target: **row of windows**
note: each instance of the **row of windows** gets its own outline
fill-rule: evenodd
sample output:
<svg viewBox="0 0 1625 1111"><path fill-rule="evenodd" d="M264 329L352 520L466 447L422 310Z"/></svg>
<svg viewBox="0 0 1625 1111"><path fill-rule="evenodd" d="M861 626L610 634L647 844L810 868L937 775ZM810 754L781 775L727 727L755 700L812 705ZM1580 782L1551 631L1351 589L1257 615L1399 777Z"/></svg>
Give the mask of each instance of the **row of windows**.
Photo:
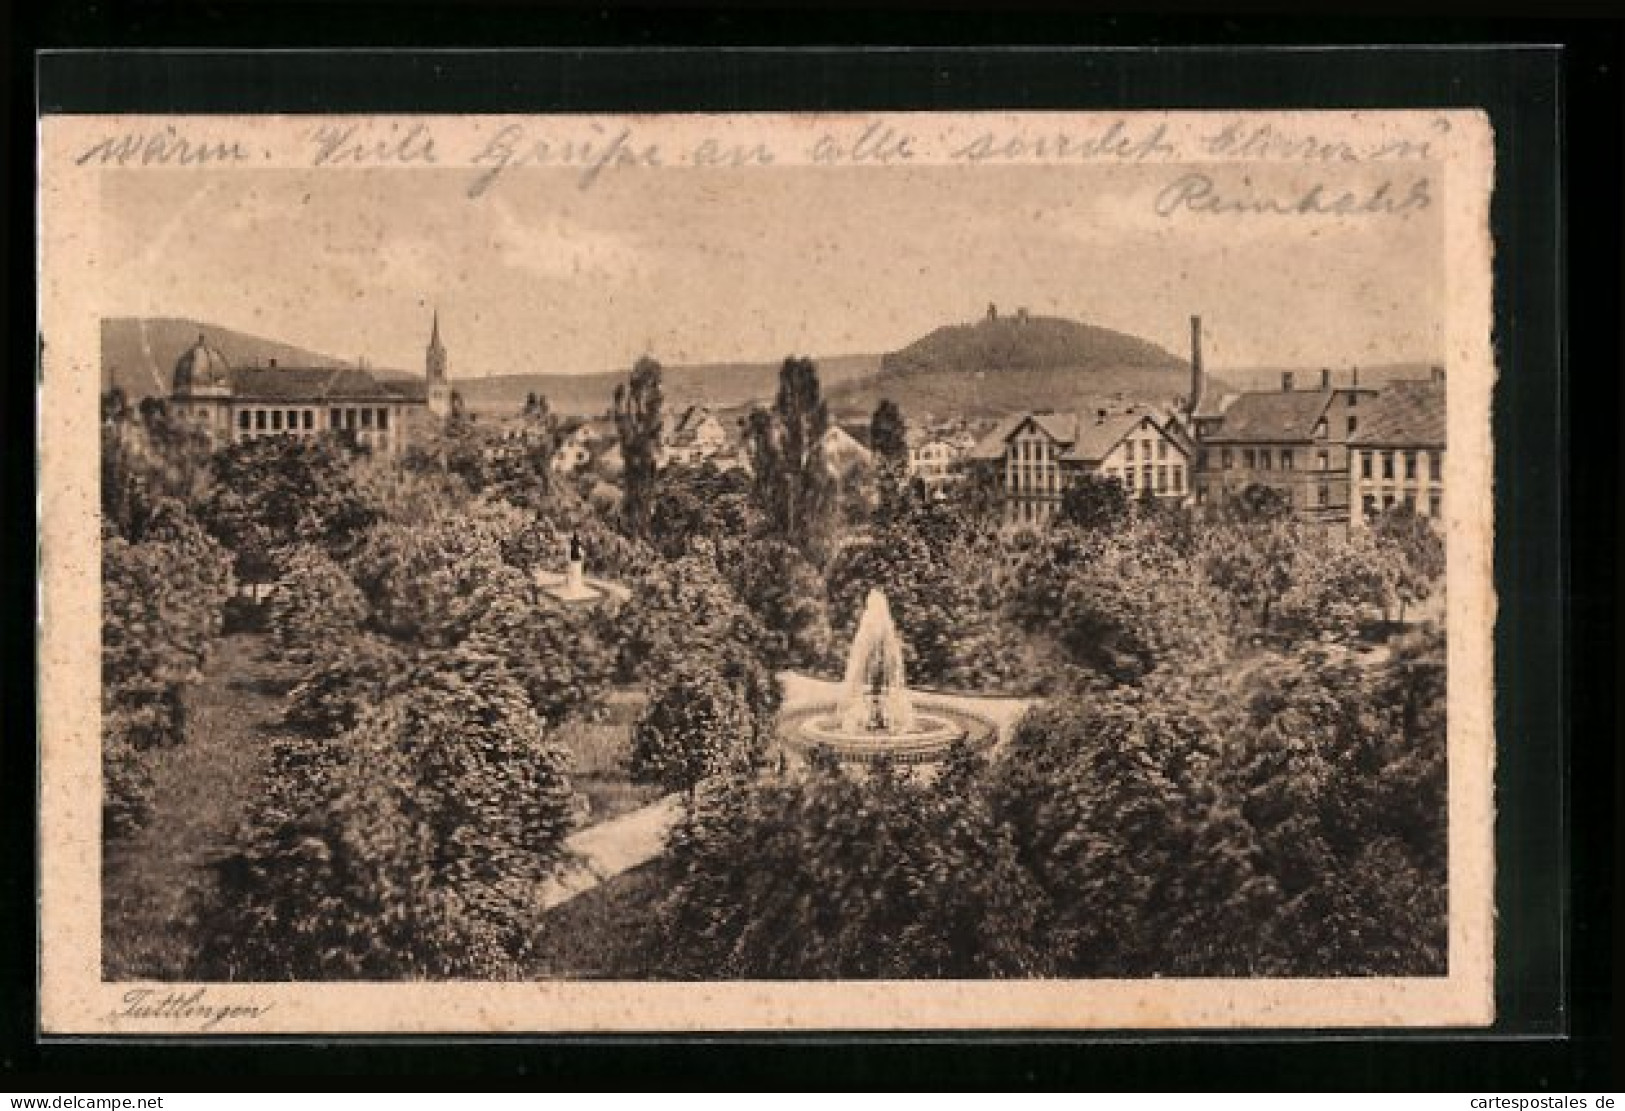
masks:
<svg viewBox="0 0 1625 1111"><path fill-rule="evenodd" d="M1240 449L1239 458L1243 469L1268 471L1277 468L1283 471L1296 470L1297 455L1294 449L1286 448L1273 450L1268 448L1256 449ZM1227 447L1220 450L1220 466L1226 470L1234 469L1239 454L1233 449ZM1316 452L1313 461L1315 471L1326 471L1330 469L1330 453L1324 449ZM1199 465L1205 468L1210 460L1207 450L1203 449L1199 456Z"/></svg>
<svg viewBox="0 0 1625 1111"><path fill-rule="evenodd" d="M1154 490L1159 493L1183 493L1185 485L1185 468L1179 465L1159 465L1154 468L1148 464L1137 468L1125 467L1120 471L1116 468L1106 468L1103 473L1109 478L1117 478L1129 490Z"/></svg>
<svg viewBox="0 0 1625 1111"><path fill-rule="evenodd" d="M1379 503L1382 510L1392 509L1398 504L1402 504L1413 512L1417 512L1418 504L1415 491L1406 491L1400 494L1385 490L1380 496L1373 494L1365 494L1362 498L1363 514L1369 518L1379 512ZM1426 515L1433 518L1442 516L1442 493L1436 490L1428 492L1426 506Z"/></svg>
<svg viewBox="0 0 1625 1111"><path fill-rule="evenodd" d="M1157 460L1167 460L1169 444L1167 440L1158 439L1155 443ZM1143 460L1150 460L1152 456L1152 441L1139 441L1139 457ZM1132 463L1136 458L1136 441L1125 441L1125 450L1127 459Z"/></svg>
<svg viewBox="0 0 1625 1111"><path fill-rule="evenodd" d="M268 409L240 410L238 414L238 428L242 431L313 431L315 427L315 410L308 408ZM329 429L388 429L390 410L385 407L350 407L329 409Z"/></svg>
<svg viewBox="0 0 1625 1111"><path fill-rule="evenodd" d="M1429 480L1437 482L1442 480L1442 453L1437 451L1422 453L1415 451L1394 452L1390 451L1380 452L1365 451L1358 453L1360 457L1359 467L1361 479L1374 479L1374 472L1380 463L1381 477L1390 481L1396 477L1396 455L1402 463L1404 476L1407 480L1415 480L1418 476L1419 455L1426 455Z"/></svg>

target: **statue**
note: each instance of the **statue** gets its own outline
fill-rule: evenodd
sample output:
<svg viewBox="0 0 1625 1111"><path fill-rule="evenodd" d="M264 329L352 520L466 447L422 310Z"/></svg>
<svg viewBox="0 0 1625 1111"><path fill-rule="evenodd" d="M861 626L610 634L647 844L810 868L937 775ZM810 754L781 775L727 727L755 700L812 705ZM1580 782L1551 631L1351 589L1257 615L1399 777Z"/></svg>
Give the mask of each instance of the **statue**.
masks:
<svg viewBox="0 0 1625 1111"><path fill-rule="evenodd" d="M575 596L580 594L584 587L584 551L578 535L572 532L569 540L568 557L565 580L565 590L568 595Z"/></svg>

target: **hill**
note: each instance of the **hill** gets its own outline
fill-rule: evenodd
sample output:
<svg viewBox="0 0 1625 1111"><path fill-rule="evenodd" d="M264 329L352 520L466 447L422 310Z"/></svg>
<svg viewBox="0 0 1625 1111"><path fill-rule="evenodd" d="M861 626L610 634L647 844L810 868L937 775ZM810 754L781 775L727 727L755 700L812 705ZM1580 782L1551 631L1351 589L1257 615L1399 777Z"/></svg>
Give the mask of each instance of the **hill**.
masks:
<svg viewBox="0 0 1625 1111"><path fill-rule="evenodd" d="M1015 370L1094 370L1108 368L1158 370L1184 370L1186 361L1147 341L1108 329L1058 317L1024 316L989 318L970 324L941 326L904 348L882 358L881 374L885 377L923 372L981 372L992 374Z"/></svg>
<svg viewBox="0 0 1625 1111"><path fill-rule="evenodd" d="M883 397L898 403L906 415L963 416L984 421L1031 408L1083 409L1126 401L1166 405L1189 389L1187 361L1147 341L1108 329L1057 317L1016 316L941 327L882 359L880 373L872 379L851 382L826 390L832 409L842 418L854 419L871 412Z"/></svg>
<svg viewBox="0 0 1625 1111"><path fill-rule="evenodd" d="M267 365L272 361L289 366L338 367L354 364L282 342L194 320L170 318L108 318L101 324L102 390L120 386L132 400L168 393L175 362L203 333L233 366ZM373 369L373 373L383 378L404 377L406 372Z"/></svg>

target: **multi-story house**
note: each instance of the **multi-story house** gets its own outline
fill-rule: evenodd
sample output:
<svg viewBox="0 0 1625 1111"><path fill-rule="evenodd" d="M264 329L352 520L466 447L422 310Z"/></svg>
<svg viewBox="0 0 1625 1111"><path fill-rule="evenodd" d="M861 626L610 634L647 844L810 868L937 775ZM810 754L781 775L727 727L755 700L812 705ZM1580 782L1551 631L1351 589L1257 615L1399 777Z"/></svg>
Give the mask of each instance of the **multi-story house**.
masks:
<svg viewBox="0 0 1625 1111"><path fill-rule="evenodd" d="M1371 403L1366 420L1349 444L1353 519L1360 522L1397 505L1406 505L1416 513L1436 521L1443 517L1445 489L1446 414L1444 371L1436 367L1429 381L1391 381Z"/></svg>
<svg viewBox="0 0 1625 1111"><path fill-rule="evenodd" d="M1235 495L1252 485L1275 489L1301 517L1331 522L1348 520L1350 494L1348 444L1358 433L1377 391L1357 385L1333 386L1330 371L1322 369L1317 387L1297 389L1293 372L1283 372L1280 391L1245 391L1195 414L1196 460L1196 500L1202 502Z"/></svg>
<svg viewBox="0 0 1625 1111"><path fill-rule="evenodd" d="M1082 474L1095 474L1120 481L1132 493L1182 501L1189 492L1189 456L1182 440L1152 413L1109 414L1099 409L1092 418L1042 411L1017 414L1002 421L967 454L970 461L993 467L1002 480L1007 525L1043 525L1054 515L1067 487Z"/></svg>

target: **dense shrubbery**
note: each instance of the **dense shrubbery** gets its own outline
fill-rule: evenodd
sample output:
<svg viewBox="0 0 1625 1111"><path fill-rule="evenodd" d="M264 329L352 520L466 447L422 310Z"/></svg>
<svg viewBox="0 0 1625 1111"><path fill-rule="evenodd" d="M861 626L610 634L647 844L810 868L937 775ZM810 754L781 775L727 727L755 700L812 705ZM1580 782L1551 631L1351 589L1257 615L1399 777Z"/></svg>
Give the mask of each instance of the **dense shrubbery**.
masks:
<svg viewBox="0 0 1625 1111"><path fill-rule="evenodd" d="M295 549L278 553L277 562L284 568L283 577L268 604L268 628L277 651L290 663L307 664L330 655L334 647L362 624L368 613L367 602L344 568L319 548L303 544Z"/></svg>
<svg viewBox="0 0 1625 1111"><path fill-rule="evenodd" d="M742 693L709 666L686 664L661 679L632 733L631 772L635 780L657 784L668 791L693 792L702 782L720 776L749 774L763 758L753 710Z"/></svg>
<svg viewBox="0 0 1625 1111"><path fill-rule="evenodd" d="M212 458L212 487L198 507L199 516L212 535L233 553L237 577L245 583L273 582L284 571L277 554L307 544L319 547L337 560L345 560L376 517L358 485L352 451L330 435L311 438L277 437L243 441L220 449Z"/></svg>
<svg viewBox="0 0 1625 1111"><path fill-rule="evenodd" d="M831 771L798 781L722 785L704 792L671 838L665 869L671 892L657 914L663 961L676 975L709 978L944 978L1033 975L1044 971L1044 946L1036 945L1033 929L1041 896L1016 863L1014 848L985 805L965 794L906 781L883 770L864 782Z"/></svg>
<svg viewBox="0 0 1625 1111"><path fill-rule="evenodd" d="M211 641L218 634L229 573L227 557L176 500L165 498L143 511L142 540L134 543L105 526L102 539L102 677L104 817L108 834L122 837L140 825L151 808L150 749L178 743L184 738L185 689L198 679Z"/></svg>
<svg viewBox="0 0 1625 1111"><path fill-rule="evenodd" d="M564 750L549 740L522 687L487 640L476 635L452 649L424 654L386 702L363 713L353 729L325 747L297 738L282 747L283 773L242 837L239 849L218 866L222 895L210 935L219 942L206 956L209 974L232 979L459 977L496 978L516 976L535 929L536 888L558 863L573 810Z"/></svg>
<svg viewBox="0 0 1625 1111"><path fill-rule="evenodd" d="M1238 690L1210 676L1198 681L1161 681L1053 705L1024 722L991 784L995 810L1011 827L1023 861L1049 898L1045 934L1059 941L1067 973L1078 975L1415 975L1440 973L1444 964L1445 740L1442 724L1442 637L1426 634L1372 674L1355 661L1315 651L1262 665L1240 680L1241 708L1223 709Z"/></svg>

